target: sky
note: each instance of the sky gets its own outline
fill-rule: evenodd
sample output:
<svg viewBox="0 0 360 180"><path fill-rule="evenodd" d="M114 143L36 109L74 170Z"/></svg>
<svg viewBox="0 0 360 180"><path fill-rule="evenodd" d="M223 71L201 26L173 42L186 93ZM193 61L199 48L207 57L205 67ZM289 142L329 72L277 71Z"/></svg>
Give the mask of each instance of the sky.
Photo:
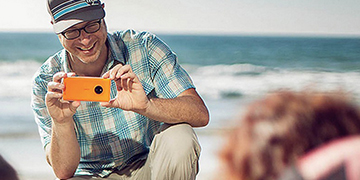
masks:
<svg viewBox="0 0 360 180"><path fill-rule="evenodd" d="M127 29L130 28L137 30L146 30L159 33L192 34L258 34L311 35L360 36L360 0L190 0L101 0L105 3L106 17L106 21L110 31ZM50 23L50 18L46 9L46 0L1 0L0 15L0 31L11 31L52 32L52 27Z"/></svg>

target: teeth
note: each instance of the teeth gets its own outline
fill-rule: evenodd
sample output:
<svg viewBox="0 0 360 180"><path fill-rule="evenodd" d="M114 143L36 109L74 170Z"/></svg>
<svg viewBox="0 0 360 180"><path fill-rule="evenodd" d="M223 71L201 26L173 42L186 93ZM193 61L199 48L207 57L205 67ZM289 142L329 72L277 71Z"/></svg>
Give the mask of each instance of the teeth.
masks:
<svg viewBox="0 0 360 180"><path fill-rule="evenodd" d="M81 50L86 51L92 49L94 47L94 43L91 47L87 48L80 48Z"/></svg>

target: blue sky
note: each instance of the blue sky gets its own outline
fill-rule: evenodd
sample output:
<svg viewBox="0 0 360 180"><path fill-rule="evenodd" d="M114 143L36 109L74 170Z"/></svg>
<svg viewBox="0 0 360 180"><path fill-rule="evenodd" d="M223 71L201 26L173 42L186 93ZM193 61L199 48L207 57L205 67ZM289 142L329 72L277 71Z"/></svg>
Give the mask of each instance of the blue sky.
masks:
<svg viewBox="0 0 360 180"><path fill-rule="evenodd" d="M103 0L107 12L106 19L108 26L110 30L119 30L128 28L132 28L138 30L147 30L162 33L184 33L199 34L203 33L212 34L276 34L335 35L353 35L360 36L360 0L191 0ZM49 15L46 13L46 0L29 0L12 0L2 2L2 9L0 13L0 31L52 31Z"/></svg>

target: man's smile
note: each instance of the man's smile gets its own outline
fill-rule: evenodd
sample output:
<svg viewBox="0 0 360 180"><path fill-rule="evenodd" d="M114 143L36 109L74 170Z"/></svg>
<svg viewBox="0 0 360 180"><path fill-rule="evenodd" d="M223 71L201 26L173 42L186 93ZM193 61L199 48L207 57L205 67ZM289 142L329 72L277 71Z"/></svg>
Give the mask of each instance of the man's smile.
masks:
<svg viewBox="0 0 360 180"><path fill-rule="evenodd" d="M96 43L93 44L89 47L78 47L79 50L84 51L90 51L95 47Z"/></svg>

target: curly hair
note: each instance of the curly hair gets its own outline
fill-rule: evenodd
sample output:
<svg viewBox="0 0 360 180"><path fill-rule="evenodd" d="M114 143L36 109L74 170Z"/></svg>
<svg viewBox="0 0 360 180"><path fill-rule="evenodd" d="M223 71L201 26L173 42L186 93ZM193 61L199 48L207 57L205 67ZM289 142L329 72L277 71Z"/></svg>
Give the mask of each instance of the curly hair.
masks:
<svg viewBox="0 0 360 180"><path fill-rule="evenodd" d="M272 180L277 179L281 172L289 165L295 162L298 157L323 144L335 139L351 135L360 133L360 115L358 107L343 93L335 93L307 92L277 91L268 95L263 99L256 101L250 105L243 119L230 135L227 143L221 152L220 156L225 167L224 179L253 180Z"/></svg>

